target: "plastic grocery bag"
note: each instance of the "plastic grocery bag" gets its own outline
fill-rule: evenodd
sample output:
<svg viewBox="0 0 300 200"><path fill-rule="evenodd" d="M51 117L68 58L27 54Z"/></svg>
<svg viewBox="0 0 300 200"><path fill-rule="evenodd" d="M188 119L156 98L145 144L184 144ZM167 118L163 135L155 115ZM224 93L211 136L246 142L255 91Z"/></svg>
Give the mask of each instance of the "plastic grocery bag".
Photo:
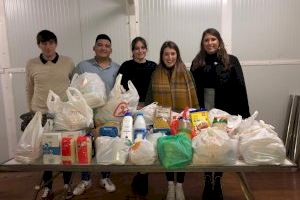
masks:
<svg viewBox="0 0 300 200"><path fill-rule="evenodd" d="M105 165L115 164L116 165L124 165L128 159L128 155L130 146L130 141L126 139L122 139L118 137L101 136L96 139L96 157L97 163L99 163Z"/></svg>
<svg viewBox="0 0 300 200"><path fill-rule="evenodd" d="M34 161L38 158L39 158L42 153L41 148L41 143L43 131L42 122L41 124L42 117L42 113L40 112L36 112L33 118L27 126L24 131L17 145L16 149L15 160L16 160L23 163L30 163Z"/></svg>
<svg viewBox="0 0 300 200"><path fill-rule="evenodd" d="M129 159L133 164L140 165L150 165L154 163L156 159L156 150L151 142L146 140L142 140L133 144L130 149L129 154Z"/></svg>
<svg viewBox="0 0 300 200"><path fill-rule="evenodd" d="M190 139L188 138L186 134L176 134L178 135L173 135L162 137L159 138L157 142L157 150L160 163L166 168L170 169L183 168L189 164L191 163L193 150L192 149L192 143Z"/></svg>
<svg viewBox="0 0 300 200"><path fill-rule="evenodd" d="M96 125L100 125L106 122L111 121L121 121L126 112L130 111L130 112L134 113L136 111L138 104L139 100L139 96L137 91L132 82L128 80L128 86L129 90L127 91L125 90L121 84L122 74L119 74L116 79L115 85L111 91L106 104L96 110L95 119Z"/></svg>
<svg viewBox="0 0 300 200"><path fill-rule="evenodd" d="M265 165L268 164L277 165L283 163L286 157L286 150L284 145L282 141L274 130L273 126L266 124L262 121L255 123L240 135L240 147L239 145L240 152L245 162L249 164Z"/></svg>
<svg viewBox="0 0 300 200"><path fill-rule="evenodd" d="M79 74L74 74L70 86L75 88L79 90L82 94L88 105L92 108L94 108L102 106L106 103L107 98L106 93L105 83L103 81L97 74L93 73L89 73L85 72L85 73L78 75Z"/></svg>
<svg viewBox="0 0 300 200"><path fill-rule="evenodd" d="M216 127L208 128L207 130L202 130L200 134L193 138L192 142L192 146L194 151L193 158L193 164L198 165L205 165L203 164L211 165L209 164L218 165L230 165L235 163L237 159L238 141L237 139L231 139L225 131L220 129Z"/></svg>
<svg viewBox="0 0 300 200"><path fill-rule="evenodd" d="M68 102L61 102L60 97L50 90L48 96L47 101L47 105L50 113L55 113L54 126L55 130L68 130L72 131L75 130L79 130L93 125L93 112L91 108L87 104L81 93L75 88L69 87L66 92L68 98Z"/></svg>

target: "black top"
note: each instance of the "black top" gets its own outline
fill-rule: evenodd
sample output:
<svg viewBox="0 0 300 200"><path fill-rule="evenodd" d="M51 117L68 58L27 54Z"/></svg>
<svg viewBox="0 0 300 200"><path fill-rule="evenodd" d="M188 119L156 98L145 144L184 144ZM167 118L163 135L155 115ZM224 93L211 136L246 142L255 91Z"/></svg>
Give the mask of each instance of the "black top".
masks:
<svg viewBox="0 0 300 200"><path fill-rule="evenodd" d="M157 65L155 62L146 60L146 62L144 63L138 63L133 60L130 60L126 61L121 65L119 70L118 73L123 74L123 75L121 83L126 90L128 90L128 82L130 79L136 88L140 97L139 102L144 102L145 100L150 81L151 79L152 73L155 69Z"/></svg>
<svg viewBox="0 0 300 200"><path fill-rule="evenodd" d="M218 59L216 55L206 56L206 65L191 71L195 81L197 91L197 95L199 102L200 107L205 107L204 102L204 88L215 88L215 108L223 110L233 115L241 115L244 119L250 116L248 101L245 83L243 74L241 66L238 59L234 55L229 55L230 69L225 70L223 63Z"/></svg>

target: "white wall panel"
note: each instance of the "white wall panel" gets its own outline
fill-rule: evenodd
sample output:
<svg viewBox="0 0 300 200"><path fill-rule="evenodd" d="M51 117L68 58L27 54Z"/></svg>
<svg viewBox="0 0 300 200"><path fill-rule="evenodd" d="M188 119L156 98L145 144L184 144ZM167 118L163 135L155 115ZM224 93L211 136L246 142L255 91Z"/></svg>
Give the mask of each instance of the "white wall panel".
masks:
<svg viewBox="0 0 300 200"><path fill-rule="evenodd" d="M300 1L298 0L235 0L233 1L232 44L233 53L239 56L243 60L269 60L276 59L274 60L287 59L300 59L300 53L299 49L300 43L299 37L300 33L300 28L298 20L300 17L299 7L300 9Z"/></svg>
<svg viewBox="0 0 300 200"><path fill-rule="evenodd" d="M5 116L4 109L3 95L4 95L2 89L2 78L3 74L0 73L0 162L2 162L9 159L8 146L8 140L6 132Z"/></svg>
<svg viewBox="0 0 300 200"><path fill-rule="evenodd" d="M82 59L81 37L80 32L80 25L78 1L74 0L5 0L5 7L7 22L8 35L10 55L11 55L11 63L12 67L25 67L26 63L29 58L37 56L40 52L36 43L36 36L39 31L43 29L48 29L54 32L58 38L58 53L70 56L76 62Z"/></svg>
<svg viewBox="0 0 300 200"><path fill-rule="evenodd" d="M113 60L120 64L124 61L128 59L130 55L129 46L130 43L129 38L129 32L128 17L126 13L126 5L124 0L88 0L88 4L86 0L80 0L80 8L82 35L82 43L84 59L87 59L94 56L94 53L92 49L95 43L96 35L103 33L109 35L112 41L112 45L113 51L111 56Z"/></svg>
<svg viewBox="0 0 300 200"><path fill-rule="evenodd" d="M277 65L275 66L247 66L243 68L247 89L251 113L258 109L259 113L258 118L263 120L267 123L271 124L276 128L276 132L281 136L283 135L286 118L289 98L289 94L300 94L300 81L299 77L300 71L300 65L289 66L285 65Z"/></svg>
<svg viewBox="0 0 300 200"><path fill-rule="evenodd" d="M220 30L221 26L221 18L222 2L219 0L184 0L186 1L178 0L139 0L140 26L140 34L148 41L149 49L148 58L149 58L157 62L159 61L159 51L164 41L169 40L176 42L180 49L182 58L185 62L190 63L199 50L202 33L205 29L212 27Z"/></svg>

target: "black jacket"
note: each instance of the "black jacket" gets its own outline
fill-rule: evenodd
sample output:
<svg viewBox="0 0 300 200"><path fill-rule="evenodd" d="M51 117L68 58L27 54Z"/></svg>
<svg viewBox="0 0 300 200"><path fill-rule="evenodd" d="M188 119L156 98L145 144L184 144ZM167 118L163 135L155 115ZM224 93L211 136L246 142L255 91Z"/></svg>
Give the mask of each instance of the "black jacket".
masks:
<svg viewBox="0 0 300 200"><path fill-rule="evenodd" d="M241 115L244 119L250 116L248 101L245 83L243 74L241 66L237 58L233 55L229 55L230 66L231 66L229 70L225 70L224 66L221 61L217 59L214 63L215 71L216 75L215 90L215 108L223 110L233 115ZM206 76L206 72L202 69L205 67L200 67L196 69L191 71L195 81L199 103L200 107L205 107L204 102L204 86L203 77Z"/></svg>

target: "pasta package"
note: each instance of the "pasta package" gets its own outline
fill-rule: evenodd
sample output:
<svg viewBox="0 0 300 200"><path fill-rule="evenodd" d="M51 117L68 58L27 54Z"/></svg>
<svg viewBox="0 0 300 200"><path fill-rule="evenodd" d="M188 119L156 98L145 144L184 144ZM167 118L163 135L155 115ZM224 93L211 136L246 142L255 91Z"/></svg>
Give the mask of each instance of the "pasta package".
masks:
<svg viewBox="0 0 300 200"><path fill-rule="evenodd" d="M92 143L90 137L86 136L78 136L77 139L76 143L76 147L77 159L78 163L83 164L87 164L91 163L92 151Z"/></svg>
<svg viewBox="0 0 300 200"><path fill-rule="evenodd" d="M76 137L68 136L64 137L63 136L61 142L62 152L62 164L66 164L66 165L70 164L74 164L76 161L76 143L75 141Z"/></svg>

